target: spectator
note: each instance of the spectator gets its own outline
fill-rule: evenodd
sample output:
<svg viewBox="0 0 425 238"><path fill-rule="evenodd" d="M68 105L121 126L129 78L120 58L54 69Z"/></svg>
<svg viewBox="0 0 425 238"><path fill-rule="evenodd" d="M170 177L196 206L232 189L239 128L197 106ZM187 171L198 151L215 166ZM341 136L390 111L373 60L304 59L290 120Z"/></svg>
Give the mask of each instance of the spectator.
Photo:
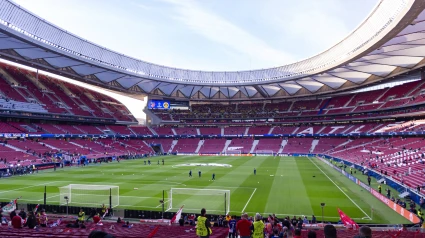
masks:
<svg viewBox="0 0 425 238"><path fill-rule="evenodd" d="M13 210L10 214L10 220L14 219L12 218L15 217L17 215L15 210Z"/></svg>
<svg viewBox="0 0 425 238"><path fill-rule="evenodd" d="M48 219L44 209L41 212L39 219L40 226L43 227L47 227L47 223Z"/></svg>
<svg viewBox="0 0 425 238"><path fill-rule="evenodd" d="M96 210L93 208L91 208L89 216L86 220L87 221L91 218L93 218L96 214Z"/></svg>
<svg viewBox="0 0 425 238"><path fill-rule="evenodd" d="M102 231L97 231L96 230L92 231L89 235L88 238L114 238L116 237L112 235Z"/></svg>
<svg viewBox="0 0 425 238"><path fill-rule="evenodd" d="M294 236L294 238L301 238L301 229L295 229Z"/></svg>
<svg viewBox="0 0 425 238"><path fill-rule="evenodd" d="M183 217L180 217L179 221L178 221L180 226L184 226L184 221Z"/></svg>
<svg viewBox="0 0 425 238"><path fill-rule="evenodd" d="M309 224L309 222L307 216L304 216L303 220L303 224Z"/></svg>
<svg viewBox="0 0 425 238"><path fill-rule="evenodd" d="M317 236L316 232L314 231L309 231L307 237L310 238L316 238Z"/></svg>
<svg viewBox="0 0 425 238"><path fill-rule="evenodd" d="M236 236L236 223L237 223L234 216L232 217L228 217L231 219L228 221L229 233L229 238L235 238ZM226 218L227 220L227 215Z"/></svg>
<svg viewBox="0 0 425 238"><path fill-rule="evenodd" d="M12 218L12 219L11 223L13 228L22 228L22 218L20 216L16 215Z"/></svg>
<svg viewBox="0 0 425 238"><path fill-rule="evenodd" d="M273 232L273 235L269 237L274 238L280 238L279 233L279 232L276 228Z"/></svg>
<svg viewBox="0 0 425 238"><path fill-rule="evenodd" d="M324 228L324 232L325 238L337 238L337 233L336 228L332 225L326 225Z"/></svg>
<svg viewBox="0 0 425 238"><path fill-rule="evenodd" d="M34 229L37 223L37 221L35 216L33 212L29 212L28 217L26 221L26 227L27 225L29 229Z"/></svg>
<svg viewBox="0 0 425 238"><path fill-rule="evenodd" d="M264 236L264 229L265 227L263 222L262 219L261 215L258 212L255 216L255 220L251 227L252 233L252 237L255 238L263 238Z"/></svg>
<svg viewBox="0 0 425 238"><path fill-rule="evenodd" d="M95 214L97 215L93 216L93 220L94 224L98 224L99 223L101 219L99 215L100 214Z"/></svg>
<svg viewBox="0 0 425 238"><path fill-rule="evenodd" d="M240 238L250 238L251 236L251 222L248 221L248 217L247 213L244 213L241 218L243 218L242 219L238 221L236 225L236 229L239 234Z"/></svg>
<svg viewBox="0 0 425 238"><path fill-rule="evenodd" d="M366 226L362 226L359 230L359 235L355 237L368 238L372 238L372 231L370 227Z"/></svg>
<svg viewBox="0 0 425 238"><path fill-rule="evenodd" d="M72 224L70 223L65 226L68 228L79 228L80 226L79 225L79 221L77 218L76 221Z"/></svg>
<svg viewBox="0 0 425 238"><path fill-rule="evenodd" d="M27 215L25 211L24 212L24 208L21 208L21 210L18 215L24 220L27 218Z"/></svg>
<svg viewBox="0 0 425 238"><path fill-rule="evenodd" d="M122 224L122 227L129 228L130 228L134 225L131 224L131 226L128 220L123 226Z"/></svg>
<svg viewBox="0 0 425 238"><path fill-rule="evenodd" d="M312 224L316 224L317 223L316 218L313 214L312 216L311 224L312 222Z"/></svg>
<svg viewBox="0 0 425 238"><path fill-rule="evenodd" d="M211 231L210 226L211 228L211 223L207 217L206 216L206 209L204 208L201 209L201 214L197 219L197 225L196 234L201 238L209 238Z"/></svg>

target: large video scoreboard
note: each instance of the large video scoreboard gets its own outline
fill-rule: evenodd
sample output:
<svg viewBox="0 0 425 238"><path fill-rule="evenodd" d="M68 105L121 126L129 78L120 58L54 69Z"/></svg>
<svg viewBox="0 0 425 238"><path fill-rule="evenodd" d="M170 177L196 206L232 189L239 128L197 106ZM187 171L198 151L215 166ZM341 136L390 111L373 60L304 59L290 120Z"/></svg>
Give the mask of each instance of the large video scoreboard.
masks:
<svg viewBox="0 0 425 238"><path fill-rule="evenodd" d="M171 106L170 101L160 100L149 100L148 105L148 109L163 109L168 110L166 109L171 109Z"/></svg>

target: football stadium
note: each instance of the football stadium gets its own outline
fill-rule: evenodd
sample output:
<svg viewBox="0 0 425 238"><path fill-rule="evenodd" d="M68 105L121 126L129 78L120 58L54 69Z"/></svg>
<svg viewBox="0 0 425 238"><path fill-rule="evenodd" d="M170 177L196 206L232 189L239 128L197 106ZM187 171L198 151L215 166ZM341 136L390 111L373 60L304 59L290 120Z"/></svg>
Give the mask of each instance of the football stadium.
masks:
<svg viewBox="0 0 425 238"><path fill-rule="evenodd" d="M425 237L424 213L425 197L425 0L379 0L369 13L346 37L335 39L337 43L317 54L279 66L238 71L208 71L187 69L153 63L111 49L65 29L11 0L0 0L0 237L241 237L349 237L416 238ZM163 1L194 13L196 1ZM218 29L224 23L207 15ZM161 54L164 49L141 45ZM120 35L115 44L125 44Z"/></svg>

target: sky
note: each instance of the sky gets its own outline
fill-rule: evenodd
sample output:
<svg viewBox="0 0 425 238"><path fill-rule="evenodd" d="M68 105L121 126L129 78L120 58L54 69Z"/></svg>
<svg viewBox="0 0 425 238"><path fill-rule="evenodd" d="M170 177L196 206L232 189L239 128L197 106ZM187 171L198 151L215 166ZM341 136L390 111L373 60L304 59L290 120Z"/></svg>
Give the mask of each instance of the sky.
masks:
<svg viewBox="0 0 425 238"><path fill-rule="evenodd" d="M136 58L154 63L173 67L197 70L218 71L233 71L275 67L301 60L322 52L340 41L359 25L377 4L377 0L211 0L54 0L14 0L18 4L60 27L81 37L105 47Z"/></svg>

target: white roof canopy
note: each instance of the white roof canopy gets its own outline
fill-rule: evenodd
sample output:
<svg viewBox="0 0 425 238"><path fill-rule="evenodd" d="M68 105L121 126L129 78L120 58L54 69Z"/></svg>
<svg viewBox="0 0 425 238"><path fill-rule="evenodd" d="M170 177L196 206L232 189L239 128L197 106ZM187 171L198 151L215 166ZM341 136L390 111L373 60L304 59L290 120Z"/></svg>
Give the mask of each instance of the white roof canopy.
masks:
<svg viewBox="0 0 425 238"><path fill-rule="evenodd" d="M97 45L72 34L48 22L8 0L0 0L0 56L4 58L89 83L124 92L151 94L170 97L198 99L257 99L281 98L295 96L308 96L334 92L362 86L423 66L425 54L425 25L424 0L383 0L356 30L333 47L319 54L302 61L274 68L248 71L228 72L213 72L179 69L155 64L132 58Z"/></svg>

